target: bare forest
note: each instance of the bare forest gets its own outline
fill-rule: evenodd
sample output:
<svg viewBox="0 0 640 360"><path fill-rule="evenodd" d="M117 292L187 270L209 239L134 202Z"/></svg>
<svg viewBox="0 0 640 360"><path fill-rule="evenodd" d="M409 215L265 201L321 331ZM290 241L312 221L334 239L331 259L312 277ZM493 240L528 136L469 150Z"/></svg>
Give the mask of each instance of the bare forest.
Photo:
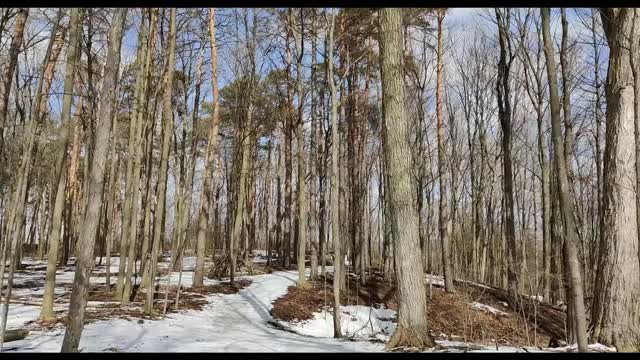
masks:
<svg viewBox="0 0 640 360"><path fill-rule="evenodd" d="M640 352L640 153L640 12L632 8L341 8L0 8L0 352L270 351L385 351Z"/></svg>

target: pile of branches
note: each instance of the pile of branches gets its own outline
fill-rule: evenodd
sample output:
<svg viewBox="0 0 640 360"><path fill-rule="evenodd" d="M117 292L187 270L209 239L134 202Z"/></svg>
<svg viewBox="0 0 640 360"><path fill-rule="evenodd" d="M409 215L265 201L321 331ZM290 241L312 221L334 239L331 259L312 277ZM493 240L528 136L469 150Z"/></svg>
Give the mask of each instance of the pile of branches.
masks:
<svg viewBox="0 0 640 360"><path fill-rule="evenodd" d="M221 279L229 276L231 261L229 253L215 259L212 266L209 271L207 275L208 279ZM250 261L245 261L242 257L236 258L236 274L243 272L253 276L254 272L253 266Z"/></svg>

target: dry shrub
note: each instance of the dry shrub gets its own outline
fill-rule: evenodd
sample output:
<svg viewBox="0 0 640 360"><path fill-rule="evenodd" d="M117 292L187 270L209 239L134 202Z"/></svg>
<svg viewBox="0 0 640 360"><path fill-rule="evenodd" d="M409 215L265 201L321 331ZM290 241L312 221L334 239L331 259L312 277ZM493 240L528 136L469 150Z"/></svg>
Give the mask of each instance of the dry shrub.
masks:
<svg viewBox="0 0 640 360"><path fill-rule="evenodd" d="M455 293L447 293L435 286L430 299L427 291L427 310L430 329L434 337L451 339L488 344L496 344L522 346L527 345L546 346L550 338L539 329L536 336L538 342L534 344L534 325L524 320L510 308L505 308L498 299L494 299L489 293L480 293L471 288L457 287ZM321 281L310 281L307 289L301 289L295 286L290 286L287 293L273 302L272 316L277 319L287 321L312 319L314 312L320 312L326 304L331 311L333 304L333 292L332 282L328 278L326 285ZM377 307L383 304L389 309L398 310L395 288L373 276L364 287L359 285L356 280L350 278L348 290L341 293L341 305L364 305ZM506 312L508 316L499 316L473 309L470 304L474 301L481 302Z"/></svg>
<svg viewBox="0 0 640 360"><path fill-rule="evenodd" d="M299 288L295 286L289 286L288 291L285 295L277 299L273 302L273 306L271 313L274 317L285 321L300 320L306 320L313 317L313 313L319 311L323 308L325 295L327 299L327 305L333 304L333 296L331 290L316 286L319 285L313 281L308 288Z"/></svg>
<svg viewBox="0 0 640 360"><path fill-rule="evenodd" d="M326 284L323 280L313 281L308 281L308 286L303 289L296 286L290 286L287 293L273 302L272 315L276 318L286 321L299 320L307 320L313 318L313 313L321 311L325 305L331 309L334 303L333 286L333 280L327 277ZM389 285L376 280L370 279L365 286L361 286L354 280L350 280L348 284L348 291L341 292L340 301L342 305L366 305L375 307L379 307L381 303L385 303L390 299L389 292L393 290Z"/></svg>

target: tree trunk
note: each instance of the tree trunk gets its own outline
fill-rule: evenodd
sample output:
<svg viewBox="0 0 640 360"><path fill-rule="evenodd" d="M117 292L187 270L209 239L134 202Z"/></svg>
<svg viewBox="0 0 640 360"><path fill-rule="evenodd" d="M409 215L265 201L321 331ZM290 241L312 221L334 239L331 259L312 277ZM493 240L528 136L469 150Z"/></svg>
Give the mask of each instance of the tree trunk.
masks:
<svg viewBox="0 0 640 360"><path fill-rule="evenodd" d="M217 73L217 49L215 23L215 8L210 8L209 13L209 24L211 59L213 99L213 120L208 139L203 188L200 201L200 212L198 218L197 247L197 255L193 286L203 286L204 263L205 239L207 231L207 223L209 216L209 205L211 201L211 191L213 175L213 162L216 155L218 144L219 111Z"/></svg>
<svg viewBox="0 0 640 360"><path fill-rule="evenodd" d="M43 320L49 320L54 318L53 306L54 302L54 292L60 239L60 235L65 198L66 172L64 171L67 154L67 147L69 143L69 129L73 125L70 119L70 115L73 98L73 89L75 82L76 65L78 49L81 33L81 22L80 9L74 8L71 11L70 21L69 42L65 74L63 104L61 115L61 120L62 136L64 136L63 146L56 158L56 166L55 170L57 187L56 194L52 209L53 213L49 236L49 246L46 279L40 318ZM65 232L69 231L65 228Z"/></svg>
<svg viewBox="0 0 640 360"><path fill-rule="evenodd" d="M606 91L607 108L606 129L606 142L604 155L602 220L595 293L591 313L592 341L615 346L620 351L639 351L640 335L640 297L640 279L637 275L640 271L640 264L638 252L638 230L636 220L635 184L634 115L634 103L633 82L628 41L633 24L633 10L624 8L601 8L601 17L610 52Z"/></svg>
<svg viewBox="0 0 640 360"><path fill-rule="evenodd" d="M400 8L385 8L380 11L379 25L380 41L380 63L382 78L385 141L384 153L389 194L392 228L397 258L396 268L399 306L397 328L386 346L387 350L399 346L411 346L421 348L436 346L429 332L426 311L426 293L424 283L424 274L420 252L417 216L411 183L411 154L408 142L408 121L405 110L405 93L403 75L402 12Z"/></svg>
<svg viewBox="0 0 640 360"><path fill-rule="evenodd" d="M592 44L594 51L594 77L595 95L594 114L596 126L594 139L595 143L595 158L597 190L596 207L596 219L594 226L595 230L592 241L589 264L591 268L596 269L597 263L598 240L601 230L600 226L602 219L602 209L603 197L602 190L603 186L602 165L602 146L601 129L602 125L601 116L601 102L600 79L599 48L598 43L600 35L596 26L596 21L598 9L591 9L591 34ZM595 287L595 278L598 271L593 271L590 277L591 286L589 288L592 292Z"/></svg>
<svg viewBox="0 0 640 360"><path fill-rule="evenodd" d="M499 36L500 52L498 67L498 75L496 84L498 101L498 117L500 121L502 132L503 173L505 233L507 252L507 271L508 289L514 296L518 291L519 285L518 272L520 261L520 257L517 251L515 235L513 178L511 148L512 127L511 120L512 113L510 98L511 97L509 80L511 63L513 59L510 49L509 29L510 10L506 9L506 20L500 10L496 9L495 12L498 25Z"/></svg>
<svg viewBox="0 0 640 360"><path fill-rule="evenodd" d="M293 121L292 117L293 105L293 97L291 89L291 68L292 56L289 43L291 34L288 26L286 32L286 58L287 66L286 70L287 88L287 104L284 119L285 156L284 163L285 171L284 175L285 199L283 246L284 255L283 258L283 265L285 268L290 266L291 240L293 237L293 221L292 176L293 172L292 165L292 134Z"/></svg>
<svg viewBox="0 0 640 360"><path fill-rule="evenodd" d="M107 45L108 49L100 98L103 102L98 120L87 197L87 207L77 248L77 255L76 268L73 289L71 295L67 325L61 352L77 352L84 323L85 311L88 298L90 276L95 262L93 255L100 210L102 206L105 165L108 153L109 132L114 116L117 84L120 62L120 52L124 25L128 8L121 8L116 11Z"/></svg>
<svg viewBox="0 0 640 360"><path fill-rule="evenodd" d="M10 94L15 71L18 63L18 57L23 40L25 27L29 12L29 8L18 8L14 26L14 31L9 49L8 64L5 71L0 80L0 150L0 154L3 154L4 142L4 135L3 135L7 117Z"/></svg>
<svg viewBox="0 0 640 360"><path fill-rule="evenodd" d="M265 243L267 254L267 266L271 266L272 238L272 234L270 226L270 213L269 209L270 205L271 189L272 188L271 183L272 182L271 175L271 165L273 149L272 139L270 136L267 145L267 155L266 172L263 189L263 211L264 233Z"/></svg>
<svg viewBox="0 0 640 360"><path fill-rule="evenodd" d="M438 171L440 188L439 195L439 224L443 269L446 292L453 292L453 275L450 261L449 244L449 233L451 226L451 221L449 216L448 201L449 194L447 172L445 165L446 150L445 147L445 137L443 119L444 116L442 107L444 78L443 59L443 23L445 15L444 10L438 10L438 17L437 75L436 98L437 126L438 154Z"/></svg>
<svg viewBox="0 0 640 360"><path fill-rule="evenodd" d="M149 254L148 254L150 243L152 199L153 195L151 183L153 163L153 130L155 122L158 97L156 96L150 112L148 103L150 86L146 85L144 90L146 90L143 117L145 120L145 173L145 195L143 205L145 210L144 214L142 234L142 246L140 273L142 273L142 279L140 287L145 287L148 282ZM147 45L147 52L145 70L147 81L150 81L151 72L153 64L153 56L149 55L154 53L155 49L157 27L158 15L158 8L152 8L150 16L150 40Z"/></svg>
<svg viewBox="0 0 640 360"><path fill-rule="evenodd" d="M337 120L338 114L337 107L336 84L334 78L334 67L333 58L334 48L335 16L335 12L331 11L330 28L328 34L329 39L327 60L328 64L327 81L330 87L331 107L332 166L330 194L331 220L331 234L334 250L334 270L333 285L334 301L333 314L334 338L342 338L341 323L340 296L340 280L342 272L342 267L344 263L341 253L340 236L339 199L338 177L339 165L338 160L339 144L338 127Z"/></svg>
<svg viewBox="0 0 640 360"><path fill-rule="evenodd" d="M130 165L132 171L127 179L127 186L129 191L126 199L130 201L129 208L129 217L126 213L127 209L125 206L125 220L128 219L125 223L122 240L128 248L126 272L124 275L124 285L121 300L123 305L127 305L130 301L132 286L133 267L136 262L135 251L137 247L138 216L139 217L138 205L141 195L139 184L141 176L142 144L142 131L145 112L145 105L148 101L148 93L147 89L149 82L148 75L145 65L148 65L147 57L152 55L146 52L143 48L144 40L147 30L144 19L139 33L140 39L138 46L138 57L136 66L138 74L137 82L133 100L134 104L133 110L130 116L131 117L129 147L129 156L127 164L128 169Z"/></svg>
<svg viewBox="0 0 640 360"><path fill-rule="evenodd" d="M297 71L297 79L296 79L298 98L298 114L296 135L297 139L297 154L298 166L297 170L298 182L298 194L297 198L298 202L298 255L297 259L298 273L298 287L304 288L307 286L305 272L305 253L307 222L307 199L305 178L306 178L303 117L304 113L304 94L302 74L302 61L304 54L304 19L302 15L303 8L300 8L300 29L293 32L295 40L297 57L296 67Z"/></svg>
<svg viewBox="0 0 640 360"><path fill-rule="evenodd" d="M311 126L309 162L310 162L309 171L309 177L310 181L309 188L309 225L311 250L310 267L310 276L311 280L317 280L318 274L318 225L316 209L316 184L317 168L320 157L318 156L317 143L319 139L317 125L316 92L316 69L317 37L316 33L317 29L316 23L317 19L317 9L312 9L312 39L311 82Z"/></svg>
<svg viewBox="0 0 640 360"><path fill-rule="evenodd" d="M117 216L117 208L119 200L119 196L120 174L119 170L120 160L115 150L115 146L117 141L116 132L117 134L117 121L114 121L112 130L110 157L111 155L111 166L109 176L109 190L107 212L106 216L107 222L106 229L107 233L105 241L106 242L105 283L107 291L111 291L111 247L116 230Z"/></svg>
<svg viewBox="0 0 640 360"><path fill-rule="evenodd" d="M164 232L165 213L168 169L168 162L173 122L172 92L175 67L176 27L176 9L171 7L170 14L170 24L168 57L165 87L163 95L161 156L156 195L157 203L155 210L154 226L152 248L147 287L147 293L145 305L145 313L149 315L153 315L154 291L154 285L159 251L162 251L162 244Z"/></svg>
<svg viewBox="0 0 640 360"><path fill-rule="evenodd" d="M578 347L581 352L588 351L587 342L587 334L583 295L583 287L576 247L578 239L578 234L573 212L573 202L569 188L569 180L565 147L566 143L566 137L563 145L561 134L560 109L559 98L557 92L556 70L553 47L550 32L549 8L541 9L542 16L544 47L546 59L549 85L553 143L555 168L557 172L559 201L564 223L564 251L570 277L570 287L573 321L569 321L574 327L574 333L577 337Z"/></svg>

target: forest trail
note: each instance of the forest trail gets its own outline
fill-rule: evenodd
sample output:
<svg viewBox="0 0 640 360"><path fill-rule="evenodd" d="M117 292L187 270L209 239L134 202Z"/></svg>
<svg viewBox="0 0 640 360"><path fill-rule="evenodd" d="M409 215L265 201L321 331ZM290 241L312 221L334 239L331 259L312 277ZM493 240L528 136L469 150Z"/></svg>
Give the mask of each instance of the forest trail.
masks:
<svg viewBox="0 0 640 360"><path fill-rule="evenodd" d="M141 324L138 319L113 319L87 324L84 329L80 347L83 352L275 352L281 351L294 352L333 352L382 351L383 344L364 341L350 341L327 338L314 338L280 330L269 325L271 302L286 293L288 286L295 284L298 275L296 271L286 271L249 277L253 284L235 294L226 295L214 294L207 296L208 304L200 311L191 310L167 315L167 319L152 321L144 320ZM59 352L62 344L64 329L60 328L52 331L33 331L25 339L7 344L5 351L38 352ZM33 313L37 317L38 307L14 304L10 309L9 318L18 313L27 314Z"/></svg>

